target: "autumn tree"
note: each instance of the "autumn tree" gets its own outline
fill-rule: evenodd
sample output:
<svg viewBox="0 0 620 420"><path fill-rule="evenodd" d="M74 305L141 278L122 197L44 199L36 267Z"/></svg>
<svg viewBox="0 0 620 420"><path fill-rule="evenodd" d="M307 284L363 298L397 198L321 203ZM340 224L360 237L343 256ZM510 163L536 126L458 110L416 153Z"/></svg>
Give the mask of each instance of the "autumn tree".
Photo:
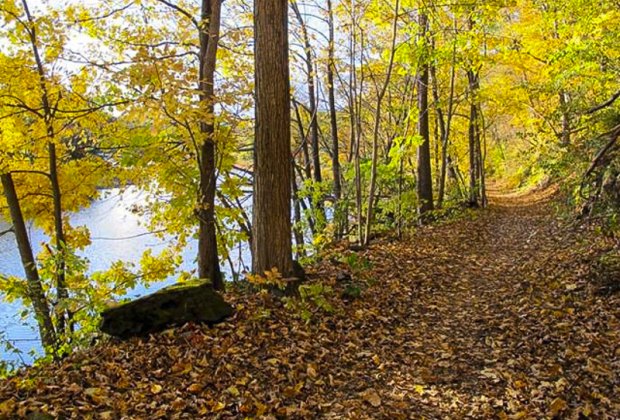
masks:
<svg viewBox="0 0 620 420"><path fill-rule="evenodd" d="M0 169L3 179L3 192L26 276L25 296L20 294L23 289L15 286L21 280L9 277L1 282L0 289L7 291L9 299L24 298L32 304L43 342L52 355L58 355L71 336L77 342L77 336L89 328L74 328L93 306L84 302L85 292L81 289L87 280L83 274L86 264L76 253L90 243L88 232L83 228L70 226L66 214L88 204L98 193L96 188L106 186L112 180L105 175L110 163L101 156L89 152L97 144L105 144L108 130L114 127L108 109L118 103L107 96L107 83L94 84L99 74L64 68L61 64L71 26L63 11L32 9L26 0L4 3L0 8L3 30L12 32L0 56L3 71L0 77L0 118L2 129L0 140ZM36 258L23 226L26 221L32 221L51 238ZM91 135L95 130L99 133L96 139Z"/></svg>

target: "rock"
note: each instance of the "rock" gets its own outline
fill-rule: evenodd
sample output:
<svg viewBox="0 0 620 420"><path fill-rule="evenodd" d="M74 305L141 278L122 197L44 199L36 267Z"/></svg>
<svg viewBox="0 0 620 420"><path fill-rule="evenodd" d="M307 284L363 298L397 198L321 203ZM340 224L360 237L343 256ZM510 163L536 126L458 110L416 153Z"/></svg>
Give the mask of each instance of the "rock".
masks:
<svg viewBox="0 0 620 420"><path fill-rule="evenodd" d="M105 333L122 338L144 335L162 330L173 325L179 325L190 321L210 324L215 324L222 321L233 313L233 308L216 292L212 289L208 283L200 282L189 282L168 287L154 293L126 303L106 309L102 313L102 322L99 328Z"/></svg>

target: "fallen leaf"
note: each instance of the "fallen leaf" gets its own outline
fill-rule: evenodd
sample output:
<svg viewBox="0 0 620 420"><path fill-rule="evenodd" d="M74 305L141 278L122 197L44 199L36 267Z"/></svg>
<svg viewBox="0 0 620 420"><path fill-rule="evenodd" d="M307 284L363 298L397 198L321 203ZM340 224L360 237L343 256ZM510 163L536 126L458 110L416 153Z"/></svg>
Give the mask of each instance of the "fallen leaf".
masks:
<svg viewBox="0 0 620 420"><path fill-rule="evenodd" d="M373 388L369 388L362 393L362 397L366 402L370 403L373 407L377 407L381 406L382 401L376 390Z"/></svg>

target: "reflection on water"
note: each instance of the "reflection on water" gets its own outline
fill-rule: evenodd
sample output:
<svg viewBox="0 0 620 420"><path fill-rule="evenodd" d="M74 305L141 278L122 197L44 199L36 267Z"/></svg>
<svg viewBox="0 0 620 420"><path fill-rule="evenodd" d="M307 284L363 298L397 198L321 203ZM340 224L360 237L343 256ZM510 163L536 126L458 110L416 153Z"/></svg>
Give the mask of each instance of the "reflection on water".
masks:
<svg viewBox="0 0 620 420"><path fill-rule="evenodd" d="M167 246L168 241L149 234L143 236L147 231L140 216L130 211L132 205L143 201L145 193L134 188L122 192L117 189L108 191L88 208L70 216L72 226L86 225L91 232L92 244L81 254L90 260L90 272L105 270L116 260L139 261L144 251L150 247L155 255ZM29 363L34 359L27 354L32 350L41 351L33 318L22 320L20 314L24 309L21 302L8 303L0 299L0 332L23 352L24 362ZM14 236L8 233L0 238L0 273L8 276L15 275L23 278L24 274ZM197 242L192 241L183 252L183 262L181 269L189 271L193 269L197 251ZM39 229L29 226L30 239L36 255L41 249L41 243L49 239ZM128 296L134 297L157 290L175 281L173 277L152 286L147 289L141 286L136 287ZM15 354L6 354L3 347L0 350L0 360L21 361ZM0 219L0 232L9 226Z"/></svg>

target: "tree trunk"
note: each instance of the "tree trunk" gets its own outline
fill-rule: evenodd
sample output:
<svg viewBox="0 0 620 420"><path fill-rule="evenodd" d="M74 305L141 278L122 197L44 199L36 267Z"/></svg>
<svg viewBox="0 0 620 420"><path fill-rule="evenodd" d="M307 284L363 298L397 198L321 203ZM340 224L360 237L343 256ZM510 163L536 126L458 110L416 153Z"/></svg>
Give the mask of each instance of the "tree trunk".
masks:
<svg viewBox="0 0 620 420"><path fill-rule="evenodd" d="M66 242L62 217L62 197L58 174L58 166L55 143L49 141L48 145L50 178L52 190L53 207L55 234L56 260L56 271L55 275L57 298L61 308L56 314L58 331L59 334L65 333L71 317L68 309L62 309L63 305L67 300L69 296L66 284ZM53 133L51 125L48 130L49 134L53 137Z"/></svg>
<svg viewBox="0 0 620 420"><path fill-rule="evenodd" d="M209 280L215 289L222 291L225 287L220 269L217 245L215 217L216 174L216 157L214 110L214 81L220 26L221 0L202 0L201 20L202 24L199 36L200 44L199 79L200 98L206 113L205 119L201 122L200 127L203 138L200 149L200 181L198 203L199 234L198 245L198 274L200 279Z"/></svg>
<svg viewBox="0 0 620 420"><path fill-rule="evenodd" d="M13 228L27 281L27 293L33 307L42 343L46 348L55 349L57 344L56 332L53 324L47 299L44 293L31 246L12 177L10 173L0 174L0 178L12 220Z"/></svg>
<svg viewBox="0 0 620 420"><path fill-rule="evenodd" d="M469 194L469 206L474 207L479 207L479 181L478 177L479 173L478 165L477 138L478 125L477 104L476 96L478 87L478 75L472 70L468 70L468 75L470 95L470 113L468 133L469 147L469 173L470 177Z"/></svg>
<svg viewBox="0 0 620 420"><path fill-rule="evenodd" d="M303 229L301 225L302 219L300 199L298 195L298 188L294 168L295 163L294 160L290 163L293 166L291 180L292 178L293 203L294 219L294 224L293 231L295 239L296 247L296 254L298 259L305 256Z"/></svg>
<svg viewBox="0 0 620 420"><path fill-rule="evenodd" d="M560 145L565 147L571 144L571 137L570 116L568 108L568 100L567 102L568 95L563 89L559 93L560 109L562 116L562 129L561 136Z"/></svg>
<svg viewBox="0 0 620 420"><path fill-rule="evenodd" d="M311 163L307 139L305 131L299 110L299 105L295 98L292 98L292 101L295 113L295 119L297 123L298 128L301 141L300 146L303 154L305 179L312 179Z"/></svg>
<svg viewBox="0 0 620 420"><path fill-rule="evenodd" d="M314 64L312 54L312 49L306 24L300 11L296 0L291 1L292 8L301 28L303 42L304 44L305 60L307 76L308 102L308 108L310 115L310 142L312 149L312 159L314 171L314 179L317 183L322 181L319 148L318 119L316 99L315 75ZM317 210L321 210L322 206L318 202Z"/></svg>
<svg viewBox="0 0 620 420"><path fill-rule="evenodd" d="M339 156L339 148L338 133L337 116L335 100L334 74L335 70L334 49L334 21L332 5L332 0L327 0L328 16L328 31L329 35L328 42L328 58L327 73L328 95L332 148L333 191L335 200L334 211L334 217L336 225L336 239L342 239L344 221L342 219L346 216L343 211L340 201L342 192Z"/></svg>
<svg viewBox="0 0 620 420"><path fill-rule="evenodd" d="M57 168L57 161L55 143L55 133L53 123L54 113L52 109L51 100L47 86L47 81L45 69L39 50L35 19L31 15L27 0L21 0L29 25L28 32L32 51L36 66L37 73L39 77L39 86L41 90L41 102L43 113L43 118L47 132L49 167L49 179L51 184L53 205L54 229L56 252L55 260L56 264L55 271L57 302L61 307L68 297L68 291L66 285L66 268L65 255L67 246L63 229L61 192ZM71 319L68 310L61 310L57 313L58 327L58 333L64 333L66 324Z"/></svg>
<svg viewBox="0 0 620 420"><path fill-rule="evenodd" d="M418 187L419 213L422 217L429 211L433 210L433 201L431 164L430 147L430 137L428 107L428 93L429 71L428 60L425 56L420 66L418 82L418 104L419 114L418 131L424 142L418 148ZM424 12L420 12L419 18L420 36L425 46L428 46L427 40L428 20L427 16Z"/></svg>
<svg viewBox="0 0 620 420"><path fill-rule="evenodd" d="M453 46L450 78L450 82L448 103L446 120L442 134L442 140L441 161L440 178L437 205L440 209L443 204L445 194L446 182L446 176L449 164L448 163L448 147L451 128L451 123L454 110L454 94L456 69L456 41L454 41ZM436 80L436 76L433 76L434 84L434 90L436 93L435 100L437 108L438 114L440 110L438 103L439 95ZM457 25L455 20L454 26L456 31ZM432 69L435 72L434 66Z"/></svg>
<svg viewBox="0 0 620 420"><path fill-rule="evenodd" d="M382 106L382 102L390 82L394 60L397 33L398 15L400 1L396 0L395 5L395 9L392 30L392 38L389 62L386 76L381 89L378 94L376 106L373 133L373 149L371 165L371 174L368 199L367 204L367 210L364 235L360 245L365 246L369 241L372 226L374 219L374 205L376 185L379 144L379 132Z"/></svg>
<svg viewBox="0 0 620 420"><path fill-rule="evenodd" d="M284 277L293 275L291 217L291 188L290 111L289 52L288 41L288 0L254 0L255 60L255 91L256 97L255 112L256 118L254 164L253 213L253 272L260 274L275 267Z"/></svg>

